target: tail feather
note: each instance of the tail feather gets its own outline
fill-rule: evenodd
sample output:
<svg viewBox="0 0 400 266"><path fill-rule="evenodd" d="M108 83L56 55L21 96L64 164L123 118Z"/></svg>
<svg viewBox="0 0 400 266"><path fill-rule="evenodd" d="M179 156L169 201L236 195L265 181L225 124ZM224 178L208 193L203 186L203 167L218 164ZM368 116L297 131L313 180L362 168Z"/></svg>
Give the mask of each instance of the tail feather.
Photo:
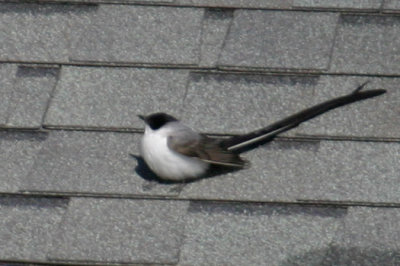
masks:
<svg viewBox="0 0 400 266"><path fill-rule="evenodd" d="M385 94L386 90L380 89L361 91L364 86L369 82L367 81L351 93L347 95L335 98L303 110L295 114L274 123L264 128L242 135L233 137L222 142L223 147L233 151L238 151L254 145L264 143L271 140L279 134L296 127L303 122L304 122L331 110L348 104Z"/></svg>

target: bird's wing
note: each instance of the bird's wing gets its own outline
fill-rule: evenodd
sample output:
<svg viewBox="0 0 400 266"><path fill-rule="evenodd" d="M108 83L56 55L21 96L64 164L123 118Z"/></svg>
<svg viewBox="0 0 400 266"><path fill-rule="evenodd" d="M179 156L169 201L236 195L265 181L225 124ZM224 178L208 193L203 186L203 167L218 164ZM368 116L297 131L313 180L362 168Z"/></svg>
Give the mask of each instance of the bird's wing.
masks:
<svg viewBox="0 0 400 266"><path fill-rule="evenodd" d="M168 147L172 150L183 155L191 157L196 157L202 160L211 164L221 165L233 167L237 167L242 168L249 164L244 160L237 154L227 150L220 145L221 141L218 139L208 137L197 133L190 129L185 127L175 131L174 134L168 137Z"/></svg>

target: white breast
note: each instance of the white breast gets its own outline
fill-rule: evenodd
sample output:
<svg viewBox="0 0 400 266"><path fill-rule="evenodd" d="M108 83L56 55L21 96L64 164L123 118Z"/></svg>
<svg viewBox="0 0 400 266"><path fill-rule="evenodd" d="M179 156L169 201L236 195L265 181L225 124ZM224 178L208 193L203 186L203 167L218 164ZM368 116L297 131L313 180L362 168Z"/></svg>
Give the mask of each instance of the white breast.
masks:
<svg viewBox="0 0 400 266"><path fill-rule="evenodd" d="M141 153L143 158L152 171L158 175L161 178L169 180L181 180L199 177L205 173L209 165L205 162L199 159L182 155L170 149L167 145L168 134L171 133L166 130L161 129L155 131L146 126L144 135L141 144Z"/></svg>

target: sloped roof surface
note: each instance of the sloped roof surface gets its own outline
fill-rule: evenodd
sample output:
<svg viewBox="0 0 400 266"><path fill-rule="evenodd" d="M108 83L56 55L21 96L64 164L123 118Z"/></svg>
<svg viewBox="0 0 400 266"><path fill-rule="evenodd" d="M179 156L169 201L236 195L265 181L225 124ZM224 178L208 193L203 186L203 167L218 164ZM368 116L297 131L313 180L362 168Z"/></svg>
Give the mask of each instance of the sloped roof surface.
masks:
<svg viewBox="0 0 400 266"><path fill-rule="evenodd" d="M42 0L37 3L0 2L0 265L46 264L125 265L161 264L166 265L400 265L400 3L395 0L332 1L316 0L219 0L215 1L185 0L140 1L130 0ZM162 111L180 118L187 124L205 133L221 135L238 134L259 128L312 105L350 92L369 79L368 89L385 88L385 95L337 109L314 119L270 142L244 154L251 163L250 168L188 183L171 184L158 181L138 156L143 125L136 115Z"/></svg>

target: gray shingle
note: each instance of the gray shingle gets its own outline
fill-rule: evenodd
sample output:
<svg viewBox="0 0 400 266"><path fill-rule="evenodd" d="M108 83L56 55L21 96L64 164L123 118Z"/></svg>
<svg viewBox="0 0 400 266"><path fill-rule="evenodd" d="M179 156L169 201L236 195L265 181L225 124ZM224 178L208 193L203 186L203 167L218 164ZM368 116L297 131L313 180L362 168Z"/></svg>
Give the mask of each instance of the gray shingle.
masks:
<svg viewBox="0 0 400 266"><path fill-rule="evenodd" d="M184 198L198 198L263 201L284 200L321 200L399 202L400 200L396 185L397 174L400 170L396 162L400 152L400 146L396 143L345 142L321 141L323 142L275 142L250 152L244 156L252 162L252 168L237 172L199 181L185 186L180 196ZM135 134L86 132L52 132L40 152L35 158L35 163L28 176L25 172L19 176L24 177L20 186L21 190L71 192L108 193L151 195L177 195L182 187L178 185L159 184L145 179L147 175L138 175L135 160L129 156L130 153L138 154L139 135Z"/></svg>
<svg viewBox="0 0 400 266"><path fill-rule="evenodd" d="M146 114L158 111L162 111L170 113L176 113L180 110L185 93L188 72L184 70L177 70L117 68L62 67L61 75L45 120L45 125L74 125L85 126L130 127L143 128L143 122L136 116L140 114Z"/></svg>
<svg viewBox="0 0 400 266"><path fill-rule="evenodd" d="M334 76L283 76L193 73L188 77L188 70L178 70L111 68L63 67L60 80L56 89L45 120L46 126L62 126L125 127L141 129L143 124L136 115L161 111L173 114L189 125L203 132L224 133L244 133L267 125L310 106L350 92L368 79L362 77ZM332 111L306 123L300 128L289 133L311 134L341 136L364 136L398 138L400 130L398 120L399 113L398 104L397 78L369 78L371 82L366 89L385 88L390 92L386 95Z"/></svg>
<svg viewBox="0 0 400 266"><path fill-rule="evenodd" d="M142 63L185 64L197 64L199 60L199 44L201 33L201 24L203 17L203 10L195 8L183 8L161 7L114 5L101 5L92 12L75 16L70 24L73 31L71 45L71 61L129 62Z"/></svg>
<svg viewBox="0 0 400 266"><path fill-rule="evenodd" d="M382 2L382 0L330 0L293 0L293 6L297 7L318 8L336 8L357 9L380 9Z"/></svg>
<svg viewBox="0 0 400 266"><path fill-rule="evenodd" d="M114 3L109 5L10 4L0 0L0 109L0 127L38 128L55 84L54 94L45 121L47 127L100 127L99 131L68 131L52 130L48 133L12 131L0 131L0 193L27 191L71 193L71 199L51 198L0 197L0 261L19 261L23 264L48 263L125 264L234 265L400 265L399 226L400 210L396 208L351 207L347 208L321 207L287 204L259 204L254 201L352 201L370 204L399 203L400 142L330 141L325 139L337 136L371 137L400 139L399 107L400 17L385 13L400 11L399 1L387 0L214 0L67 0L67 2ZM322 135L323 141L276 141L242 155L252 162L251 168L187 184L159 184L140 160L129 155L139 153L139 134L109 132L129 128L136 131L144 126L135 115L161 111L171 113L196 129L214 133L241 133L264 126L302 109L351 91L368 79L372 80L366 89L385 88L389 93L378 98L338 109L307 123L287 134ZM233 72L223 75L218 69L329 72L319 76L299 76ZM351 9L357 12L380 11L382 3L382 13L371 16L314 11L320 9ZM12 62L40 62L41 68L16 65ZM117 65L145 66L153 68L103 67ZM105 193L77 197L76 193ZM99 67L70 66L96 63ZM305 9L309 12L288 11L292 8ZM57 85L58 63L62 64ZM217 200L234 200L234 203L222 203ZM190 71L193 66L204 70ZM205 73L210 66L213 73Z"/></svg>
<svg viewBox="0 0 400 266"><path fill-rule="evenodd" d="M299 258L303 254L319 248L328 247L335 236L343 218L346 213L345 209L310 207L267 205L261 205L206 203L191 203L186 220L185 239L181 253L180 265L295 265L320 265L324 254Z"/></svg>
<svg viewBox="0 0 400 266"><path fill-rule="evenodd" d="M69 37L70 33L69 24L70 14L76 12L80 13L86 11L88 7L69 5L48 5L26 4L11 4L3 3L0 7L0 38L2 42L0 49L0 60L15 61L33 61L56 62L63 62L68 61Z"/></svg>
<svg viewBox="0 0 400 266"><path fill-rule="evenodd" d="M177 263L178 256L183 234L183 221L182 217L186 212L187 202L141 200L107 199L73 198L70 203L67 214L57 235L54 239L54 245L49 257L59 260L76 261L93 261L127 263L131 262L144 263Z"/></svg>
<svg viewBox="0 0 400 266"><path fill-rule="evenodd" d="M309 101L306 96L312 94L313 83L317 82L317 77L264 76L260 75L218 74L198 74L196 73L191 75L191 79L188 88L182 120L189 125L199 130L207 132L230 133L242 133L262 127L285 117L308 106L306 101Z"/></svg>
<svg viewBox="0 0 400 266"><path fill-rule="evenodd" d="M220 53L230 25L232 21L233 17L233 11L231 10L209 9L205 11L203 24L201 46L201 56L199 66L204 67L216 67Z"/></svg>
<svg viewBox="0 0 400 266"><path fill-rule="evenodd" d="M11 101L8 108L8 112L7 127L38 128L41 126L43 116L46 109L53 89L55 85L58 73L58 68L43 68L19 67L17 72Z"/></svg>
<svg viewBox="0 0 400 266"><path fill-rule="evenodd" d="M193 127L206 132L227 133L244 133L267 125L303 109L333 98L350 93L359 85L366 81L365 77L329 76L310 76L306 77L227 74L215 74L195 73L191 75L185 102L185 112L181 118L184 122ZM367 136L400 138L400 124L398 119L400 112L398 102L400 98L397 78L367 78L372 81L365 89L385 88L389 91L386 95L373 99L343 107L325 114L306 123L300 128L289 133L314 134L340 136Z"/></svg>
<svg viewBox="0 0 400 266"><path fill-rule="evenodd" d="M400 196L398 189L398 175L400 168L398 161L400 154L400 145L395 143L353 142L347 141L295 142L286 142L276 141L243 155L252 163L250 168L227 175L199 181L186 186L180 195L180 197L235 200L270 201L322 200L345 201L388 202L400 202Z"/></svg>
<svg viewBox="0 0 400 266"><path fill-rule="evenodd" d="M37 153L40 149L42 144L46 139L47 135L43 133L15 132L4 132L0 132L0 176L0 192L15 192L20 188L21 182L26 181L26 176L31 170Z"/></svg>
<svg viewBox="0 0 400 266"><path fill-rule="evenodd" d="M398 63L400 59L400 17L392 16L362 16L342 15L340 22L332 56L331 68L332 72L347 73L392 74L400 74L400 66Z"/></svg>
<svg viewBox="0 0 400 266"><path fill-rule="evenodd" d="M0 11L0 20L3 26L0 31L0 38L4 40L0 50L0 60L13 61L54 62L85 61L97 61L109 63L152 63L193 65L199 63L199 46L203 13L203 9L116 5L85 6L81 5L72 5L2 4Z"/></svg>
<svg viewBox="0 0 400 266"><path fill-rule="evenodd" d="M338 232L337 236L333 242L331 247L325 260L324 265L400 265L400 254L398 240L400 236L400 232L398 224L400 217L400 210L396 208L392 209L388 208L375 208L353 207L349 209L348 214L344 220L344 228Z"/></svg>
<svg viewBox="0 0 400 266"><path fill-rule="evenodd" d="M397 0L385 0L383 8L387 10L393 10L400 11L400 2Z"/></svg>
<svg viewBox="0 0 400 266"><path fill-rule="evenodd" d="M178 193L176 186L170 186L158 184L139 176L136 172L137 161L129 155L132 154L139 154L139 134L133 134L117 133L56 131L50 133L46 142L42 144L42 148L35 158L35 163L32 170L29 174L21 183L21 190L47 191L70 192L92 192L99 193L163 195L167 194L174 195ZM151 176L143 176L147 179Z"/></svg>
<svg viewBox="0 0 400 266"><path fill-rule="evenodd" d="M0 64L0 83L1 81L0 92L1 95L0 100L0 125L3 126L6 124L8 116L8 107L11 101L12 97L12 93L14 86L14 80L15 74L17 70L17 66L16 65L6 64Z"/></svg>
<svg viewBox="0 0 400 266"><path fill-rule="evenodd" d="M63 199L25 198L4 197L0 199L0 259L5 260L46 260L47 253L52 247L52 243L63 215L67 207L68 201Z"/></svg>
<svg viewBox="0 0 400 266"><path fill-rule="evenodd" d="M13 64L0 64L0 80L2 81L0 105L0 125L9 128L40 128L43 116L48 104L51 93L55 85L58 72L58 68L17 66Z"/></svg>
<svg viewBox="0 0 400 266"><path fill-rule="evenodd" d="M338 19L338 15L333 13L286 12L251 10L236 10L233 22L224 47L219 64L223 66L273 68L296 69L323 69L327 68L336 25Z"/></svg>

